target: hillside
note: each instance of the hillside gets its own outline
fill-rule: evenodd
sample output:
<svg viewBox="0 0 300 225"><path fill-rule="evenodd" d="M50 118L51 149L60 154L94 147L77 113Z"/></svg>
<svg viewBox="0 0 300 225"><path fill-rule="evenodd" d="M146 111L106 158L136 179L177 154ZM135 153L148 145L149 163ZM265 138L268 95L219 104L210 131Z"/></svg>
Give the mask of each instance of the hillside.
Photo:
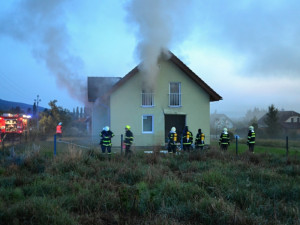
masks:
<svg viewBox="0 0 300 225"><path fill-rule="evenodd" d="M24 103L8 101L0 99L0 111L8 111L12 108L16 108L18 105L22 111L27 112L28 108L31 108L32 110L33 105L28 104ZM46 108L42 107L39 107L39 111L42 111Z"/></svg>

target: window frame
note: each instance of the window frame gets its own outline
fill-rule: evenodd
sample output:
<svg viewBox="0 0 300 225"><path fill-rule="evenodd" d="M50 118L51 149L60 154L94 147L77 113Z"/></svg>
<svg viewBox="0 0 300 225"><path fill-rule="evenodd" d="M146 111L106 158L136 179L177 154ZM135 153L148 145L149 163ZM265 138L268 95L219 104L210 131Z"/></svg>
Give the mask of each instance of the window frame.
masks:
<svg viewBox="0 0 300 225"><path fill-rule="evenodd" d="M142 117L142 133L145 134L153 134L154 132L154 115L152 114L143 114ZM152 118L151 125L152 130L150 131L144 131L144 118L145 116L148 117L150 116Z"/></svg>
<svg viewBox="0 0 300 225"><path fill-rule="evenodd" d="M154 104L154 93L153 91L149 92L147 92L144 90L142 90L141 96L141 100L142 102L141 107L147 108L152 107L156 106ZM144 101L144 96L146 95L151 95L151 103L153 104L149 105L143 104L144 103L143 99Z"/></svg>
<svg viewBox="0 0 300 225"><path fill-rule="evenodd" d="M181 90L181 82L170 82L169 85L169 107L178 108L178 107L182 107L182 100L181 95L182 97ZM171 96L173 96L173 94L178 94L178 105L171 105ZM178 93L171 93L171 84L178 84Z"/></svg>

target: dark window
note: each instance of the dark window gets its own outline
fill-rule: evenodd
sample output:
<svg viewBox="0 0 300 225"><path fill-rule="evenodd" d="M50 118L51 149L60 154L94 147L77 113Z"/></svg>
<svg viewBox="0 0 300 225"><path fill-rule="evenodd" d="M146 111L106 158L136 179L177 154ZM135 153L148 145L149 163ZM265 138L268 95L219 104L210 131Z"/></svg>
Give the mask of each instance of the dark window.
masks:
<svg viewBox="0 0 300 225"><path fill-rule="evenodd" d="M154 106L154 96L153 92L147 92L143 90L142 93L142 106Z"/></svg>
<svg viewBox="0 0 300 225"><path fill-rule="evenodd" d="M171 82L169 86L169 106L181 106L181 83L179 82Z"/></svg>

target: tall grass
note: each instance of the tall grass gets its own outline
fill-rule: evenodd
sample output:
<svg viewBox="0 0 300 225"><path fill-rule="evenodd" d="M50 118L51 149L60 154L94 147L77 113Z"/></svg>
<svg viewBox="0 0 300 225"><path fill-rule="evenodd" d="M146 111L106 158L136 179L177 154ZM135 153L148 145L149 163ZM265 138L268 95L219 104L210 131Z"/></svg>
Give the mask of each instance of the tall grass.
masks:
<svg viewBox="0 0 300 225"><path fill-rule="evenodd" d="M28 152L22 163L17 164L12 160L8 161L7 157L2 157L0 161L0 218L1 224L299 224L300 194L300 158L296 156L287 159L284 155L279 154L259 153L251 154L247 152L241 153L237 156L230 151L226 153L220 151L215 146L203 153L196 152L178 155L152 154L144 154L138 152L129 159L119 154L105 155L101 154L99 149L82 150L70 145L54 158L40 151ZM15 158L20 156L24 152L16 152Z"/></svg>

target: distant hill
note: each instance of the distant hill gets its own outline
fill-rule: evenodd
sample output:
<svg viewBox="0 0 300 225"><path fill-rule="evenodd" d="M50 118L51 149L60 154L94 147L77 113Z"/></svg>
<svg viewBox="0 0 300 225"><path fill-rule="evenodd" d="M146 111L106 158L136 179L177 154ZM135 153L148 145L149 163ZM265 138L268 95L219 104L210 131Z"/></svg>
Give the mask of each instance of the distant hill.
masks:
<svg viewBox="0 0 300 225"><path fill-rule="evenodd" d="M32 105L24 103L17 102L7 101L0 99L0 111L8 111L12 108L16 108L17 106L21 108L20 109L26 113L29 107L32 111L33 103ZM44 111L45 108L43 107L39 107L39 112Z"/></svg>

